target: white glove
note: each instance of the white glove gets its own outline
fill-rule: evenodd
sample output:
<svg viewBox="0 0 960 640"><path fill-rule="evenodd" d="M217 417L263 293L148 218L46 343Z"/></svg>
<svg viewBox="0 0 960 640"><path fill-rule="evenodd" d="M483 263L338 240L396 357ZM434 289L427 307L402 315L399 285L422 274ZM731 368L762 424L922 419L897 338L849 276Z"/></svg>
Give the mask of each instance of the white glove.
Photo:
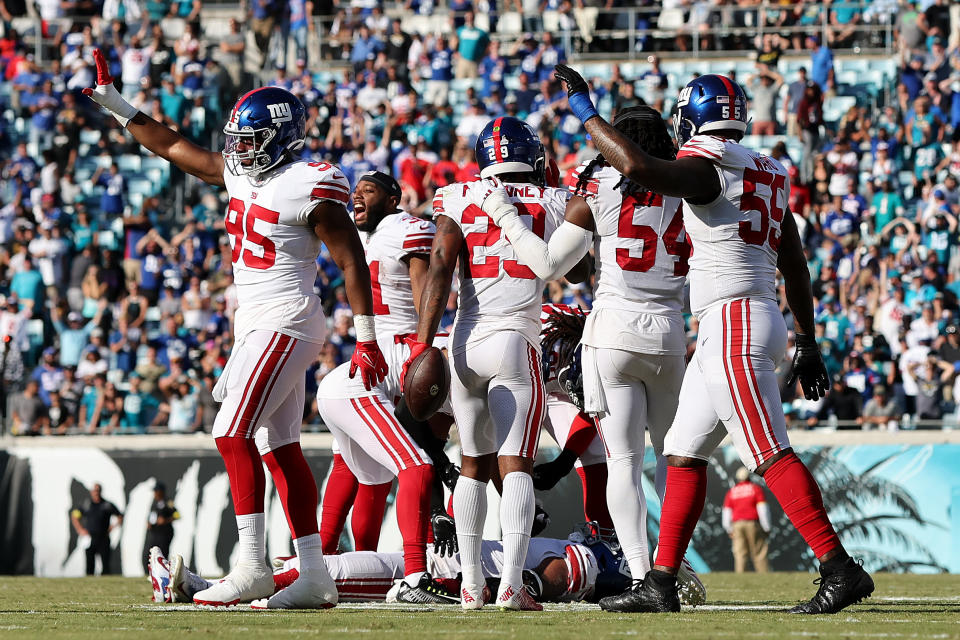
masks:
<svg viewBox="0 0 960 640"><path fill-rule="evenodd" d="M509 200L505 190L502 186L491 191L484 199L481 206L482 211L489 217L490 217L497 226L502 227L501 220L510 215L518 216L517 209Z"/></svg>
<svg viewBox="0 0 960 640"><path fill-rule="evenodd" d="M96 86L92 89L88 88L83 89L83 93L108 110L122 126L126 127L129 121L138 113L138 109L129 104L119 93L113 84L113 79L109 72L109 67L100 49L94 49L93 54L97 75Z"/></svg>

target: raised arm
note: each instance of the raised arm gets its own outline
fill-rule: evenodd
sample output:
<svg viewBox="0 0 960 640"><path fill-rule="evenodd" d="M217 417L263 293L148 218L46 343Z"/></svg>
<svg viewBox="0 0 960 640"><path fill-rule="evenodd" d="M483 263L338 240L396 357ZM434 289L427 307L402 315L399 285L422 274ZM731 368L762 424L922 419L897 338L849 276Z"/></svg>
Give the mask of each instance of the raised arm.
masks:
<svg viewBox="0 0 960 640"><path fill-rule="evenodd" d="M564 65L556 65L556 76L567 86L569 107L581 121L606 161L628 178L652 191L665 195L690 199L699 202L710 202L720 194L721 188L720 180L714 165L709 160L689 156L672 162L653 157L599 116L589 97L589 87L580 75L573 69Z"/></svg>
<svg viewBox="0 0 960 640"><path fill-rule="evenodd" d="M353 311L357 342L356 349L351 360L350 375L351 379L359 369L365 387L369 390L383 380L389 370L376 341L370 273L365 258L363 246L355 225L342 204L323 200L309 214L308 223L316 234L326 245L334 261L343 273L348 300Z"/></svg>
<svg viewBox="0 0 960 640"><path fill-rule="evenodd" d="M219 152L213 152L194 144L176 132L164 126L138 110L121 97L114 86L106 60L98 48L93 53L97 71L96 88L84 89L83 93L108 110L121 125L127 129L142 146L187 172L212 185L223 186L224 159Z"/></svg>
<svg viewBox="0 0 960 640"><path fill-rule="evenodd" d="M784 286L787 303L794 317L796 332L796 349L793 361L793 369L788 385L792 385L799 378L805 397L810 400L816 400L825 396L830 386L825 366L814 336L814 310L811 283L802 245L792 211L784 215L781 230L781 238L777 265L784 278Z"/></svg>
<svg viewBox="0 0 960 640"><path fill-rule="evenodd" d="M593 237L594 224L591 211L585 200L579 196L573 196L567 204L564 221L547 242L539 237L522 222L514 205L509 201L503 188L498 188L486 197L482 205L483 210L504 232L522 263L526 265L542 280L557 279L571 270L589 250Z"/></svg>

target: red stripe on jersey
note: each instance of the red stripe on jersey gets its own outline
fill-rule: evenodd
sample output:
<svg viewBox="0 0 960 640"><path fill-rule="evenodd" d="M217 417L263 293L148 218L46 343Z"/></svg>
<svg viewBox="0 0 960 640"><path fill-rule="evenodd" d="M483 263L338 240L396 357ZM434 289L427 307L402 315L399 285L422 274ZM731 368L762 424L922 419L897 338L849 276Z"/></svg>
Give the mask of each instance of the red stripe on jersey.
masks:
<svg viewBox="0 0 960 640"><path fill-rule="evenodd" d="M290 358L297 344L297 339L290 338L284 354L277 364L271 380L262 397L269 398L273 391L275 385L284 367ZM254 426L259 422L266 403L261 402L252 422Z"/></svg>
<svg viewBox="0 0 960 640"><path fill-rule="evenodd" d="M347 193L340 191L327 188L323 188L317 187L312 190L311 194L311 198L318 199L330 199L335 200L344 204L348 202L349 197Z"/></svg>
<svg viewBox="0 0 960 640"><path fill-rule="evenodd" d="M496 162L499 163L503 162L503 157L502 157L500 141L501 140L500 127L503 118L501 117L496 119L493 126L493 136L495 152Z"/></svg>
<svg viewBox="0 0 960 640"><path fill-rule="evenodd" d="M292 338L284 334L280 334L254 383L246 403L239 415L235 417L235 432L227 435L242 437L252 437L254 432L257 420L262 411L262 407L268 396L266 389L279 373L281 361L287 357L287 348Z"/></svg>
<svg viewBox="0 0 960 640"><path fill-rule="evenodd" d="M699 157L713 161L716 160L720 160L720 156L701 148L689 148L685 147L679 151L676 157L679 159L686 157Z"/></svg>
<svg viewBox="0 0 960 640"><path fill-rule="evenodd" d="M421 253L419 252L428 253L432 250L432 243L428 241L408 241L403 244L402 248L410 252Z"/></svg>

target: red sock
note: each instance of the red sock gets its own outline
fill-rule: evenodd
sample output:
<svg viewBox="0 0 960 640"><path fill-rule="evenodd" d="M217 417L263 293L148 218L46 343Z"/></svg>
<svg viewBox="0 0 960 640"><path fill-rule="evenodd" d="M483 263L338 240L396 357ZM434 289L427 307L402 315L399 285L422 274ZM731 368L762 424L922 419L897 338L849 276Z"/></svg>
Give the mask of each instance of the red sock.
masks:
<svg viewBox="0 0 960 640"><path fill-rule="evenodd" d="M371 485L359 484L353 507L353 514L351 520L351 527L356 551L376 551L378 543L386 505L386 501L392 487L392 481L383 484Z"/></svg>
<svg viewBox="0 0 960 640"><path fill-rule="evenodd" d="M317 515L318 493L315 479L304 457L299 443L294 442L267 453L263 457L272 476L287 518L291 533L294 539L318 533Z"/></svg>
<svg viewBox="0 0 960 640"><path fill-rule="evenodd" d="M331 555L337 553L340 538L350 509L353 505L358 491L358 481L340 454L335 454L332 470L324 490L321 511L320 533L322 544L322 550L325 555Z"/></svg>
<svg viewBox="0 0 960 640"><path fill-rule="evenodd" d="M794 453L790 452L770 466L763 476L769 488L777 499L787 516L818 558L842 545L827 515L819 487L807 468Z"/></svg>
<svg viewBox="0 0 960 640"><path fill-rule="evenodd" d="M229 480L235 515L246 515L264 512L265 476L260 455L252 438L238 437L220 437L214 441L224 461Z"/></svg>
<svg viewBox="0 0 960 640"><path fill-rule="evenodd" d="M597 430L595 422L583 413L581 412L575 418L572 424L563 448L574 452L579 457L584 453L597 436Z"/></svg>
<svg viewBox="0 0 960 640"><path fill-rule="evenodd" d="M694 467L668 467L665 494L661 515L657 557L654 564L671 568L679 568L682 559L703 509L705 501L707 481L705 465Z"/></svg>
<svg viewBox="0 0 960 640"><path fill-rule="evenodd" d="M575 469L582 482L584 515L587 522L596 521L600 527L610 529L615 528L610 516L606 499L607 474L607 467L604 462Z"/></svg>
<svg viewBox="0 0 960 640"><path fill-rule="evenodd" d="M433 480L433 468L430 464L403 469L398 476L397 513L398 524L403 539L404 555L404 575L426 571L426 541L429 522L431 484Z"/></svg>

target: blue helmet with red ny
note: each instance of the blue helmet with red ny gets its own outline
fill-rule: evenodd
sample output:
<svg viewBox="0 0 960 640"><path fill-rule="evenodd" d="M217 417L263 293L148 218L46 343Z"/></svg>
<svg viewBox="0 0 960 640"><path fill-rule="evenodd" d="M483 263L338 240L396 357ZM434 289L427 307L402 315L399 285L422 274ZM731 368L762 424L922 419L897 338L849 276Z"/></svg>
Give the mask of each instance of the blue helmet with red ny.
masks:
<svg viewBox="0 0 960 640"><path fill-rule="evenodd" d="M263 87L246 93L237 101L223 130L227 137L223 154L228 170L235 175L258 175L280 164L284 158L300 149L304 144L306 119L304 105L294 94L280 87Z"/></svg>
<svg viewBox="0 0 960 640"><path fill-rule="evenodd" d="M545 184L545 155L543 146L538 134L529 124L515 117L503 116L491 120L482 130L477 140L475 151L481 179L508 173L517 173L532 172L537 183L541 185Z"/></svg>
<svg viewBox="0 0 960 640"><path fill-rule="evenodd" d="M674 117L674 132L679 145L683 145L691 138L699 134L722 130L730 130L745 133L747 124L747 98L739 84L722 75L711 74L698 77L688 83L680 92Z"/></svg>

